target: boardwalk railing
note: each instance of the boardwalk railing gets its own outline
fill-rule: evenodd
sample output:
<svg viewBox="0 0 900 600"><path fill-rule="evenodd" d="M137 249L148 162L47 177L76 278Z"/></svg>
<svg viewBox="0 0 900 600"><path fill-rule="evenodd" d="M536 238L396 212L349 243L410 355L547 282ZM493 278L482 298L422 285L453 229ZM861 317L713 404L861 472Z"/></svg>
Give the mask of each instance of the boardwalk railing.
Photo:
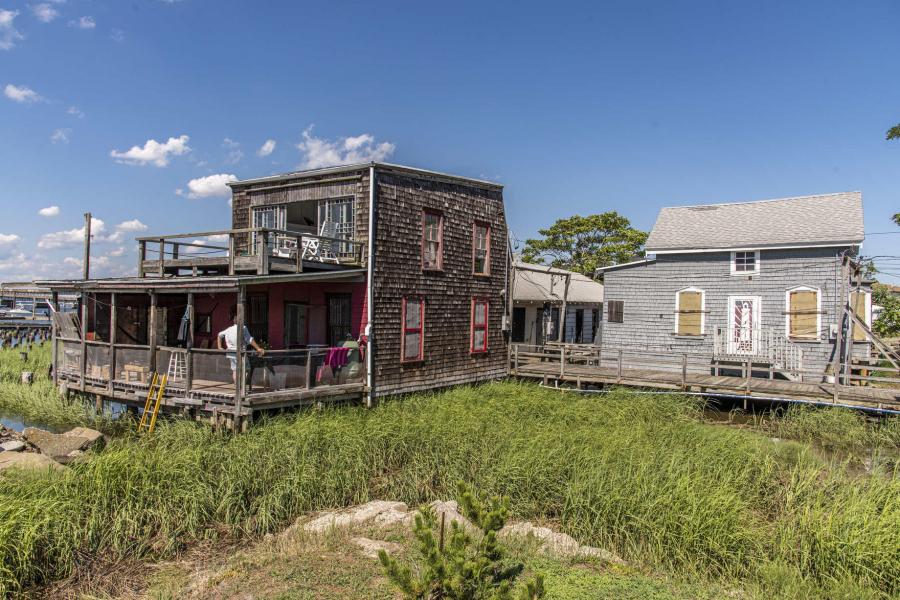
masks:
<svg viewBox="0 0 900 600"><path fill-rule="evenodd" d="M799 380L803 369L803 350L775 329L716 327L714 335L713 357L725 361L745 361L750 359L756 362L769 363L793 380Z"/></svg>

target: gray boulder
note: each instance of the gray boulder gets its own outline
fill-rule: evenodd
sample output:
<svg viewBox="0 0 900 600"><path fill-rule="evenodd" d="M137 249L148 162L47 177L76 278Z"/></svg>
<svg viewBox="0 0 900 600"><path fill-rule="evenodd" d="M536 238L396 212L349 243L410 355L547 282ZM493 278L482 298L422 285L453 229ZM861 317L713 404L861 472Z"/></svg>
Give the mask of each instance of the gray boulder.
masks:
<svg viewBox="0 0 900 600"><path fill-rule="evenodd" d="M43 470L62 470L66 468L63 465L42 454L26 452L9 452L5 451L0 453L0 472L12 469Z"/></svg>

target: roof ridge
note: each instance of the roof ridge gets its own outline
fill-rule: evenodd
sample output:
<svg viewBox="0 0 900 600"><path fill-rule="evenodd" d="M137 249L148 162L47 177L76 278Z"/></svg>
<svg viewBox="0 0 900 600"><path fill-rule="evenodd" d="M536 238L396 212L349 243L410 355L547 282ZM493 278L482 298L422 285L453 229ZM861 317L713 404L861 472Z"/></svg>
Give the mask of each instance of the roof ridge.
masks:
<svg viewBox="0 0 900 600"><path fill-rule="evenodd" d="M821 198L851 194L862 194L862 190L851 190L839 192L784 197L782 198L775 198L716 203L668 206L663 207L659 210L672 209L680 209L697 208L717 206L731 206L738 205L757 204L815 198Z"/></svg>

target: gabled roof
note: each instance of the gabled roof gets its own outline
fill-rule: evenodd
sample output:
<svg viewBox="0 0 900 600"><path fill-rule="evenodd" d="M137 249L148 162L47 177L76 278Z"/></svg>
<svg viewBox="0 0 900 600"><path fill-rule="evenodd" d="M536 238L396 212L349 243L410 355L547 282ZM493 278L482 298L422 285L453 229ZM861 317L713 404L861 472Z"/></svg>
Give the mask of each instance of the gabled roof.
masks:
<svg viewBox="0 0 900 600"><path fill-rule="evenodd" d="M548 266L528 264L518 260L514 262L515 274L513 290L513 300L520 302L537 302L562 303L566 275L570 273L571 279L566 302L577 304L598 303L603 303L603 285L582 274Z"/></svg>
<svg viewBox="0 0 900 600"><path fill-rule="evenodd" d="M864 237L862 195L859 191L737 203L662 208L646 243L647 253L662 253L680 251L754 249L770 247L797 247L859 245Z"/></svg>

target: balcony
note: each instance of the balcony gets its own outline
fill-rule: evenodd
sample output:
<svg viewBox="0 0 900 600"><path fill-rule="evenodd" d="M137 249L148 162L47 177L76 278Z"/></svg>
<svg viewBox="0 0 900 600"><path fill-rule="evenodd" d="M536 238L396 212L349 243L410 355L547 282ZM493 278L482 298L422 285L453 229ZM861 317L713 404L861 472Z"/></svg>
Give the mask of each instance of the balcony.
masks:
<svg viewBox="0 0 900 600"><path fill-rule="evenodd" d="M255 227L249 228L187 233L137 238L139 246L138 277L172 277L187 276L251 274L266 275L273 273L301 273L307 270L334 270L346 267L359 267L365 264L365 243L358 240L271 228Z"/></svg>

